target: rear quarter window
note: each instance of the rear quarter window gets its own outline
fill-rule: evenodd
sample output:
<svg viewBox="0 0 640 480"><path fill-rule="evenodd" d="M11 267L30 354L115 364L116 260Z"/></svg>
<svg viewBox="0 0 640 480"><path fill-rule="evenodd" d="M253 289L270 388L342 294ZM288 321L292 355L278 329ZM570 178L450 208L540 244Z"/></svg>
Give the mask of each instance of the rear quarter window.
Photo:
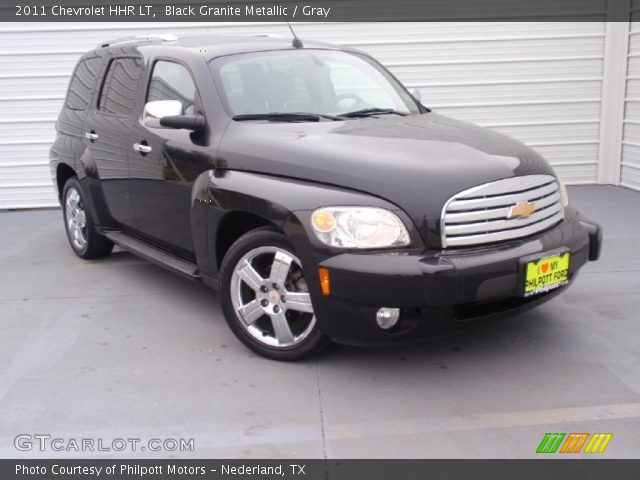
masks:
<svg viewBox="0 0 640 480"><path fill-rule="evenodd" d="M110 63L102 87L98 105L98 109L104 113L121 116L126 116L130 114L134 106L136 93L140 77L142 66L142 60L139 58L128 57L113 59Z"/></svg>
<svg viewBox="0 0 640 480"><path fill-rule="evenodd" d="M86 110L90 102L96 87L98 78L102 64L102 59L98 57L83 59L79 62L74 72L68 88L67 95L65 102L65 107L74 110Z"/></svg>

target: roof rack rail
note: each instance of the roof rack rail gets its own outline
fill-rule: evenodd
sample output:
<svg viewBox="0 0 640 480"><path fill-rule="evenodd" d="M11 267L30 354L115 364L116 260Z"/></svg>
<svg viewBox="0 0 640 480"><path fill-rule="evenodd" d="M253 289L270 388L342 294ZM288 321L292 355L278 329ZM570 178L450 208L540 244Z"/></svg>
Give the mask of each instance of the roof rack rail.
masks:
<svg viewBox="0 0 640 480"><path fill-rule="evenodd" d="M281 34L267 33L260 33L256 34L252 34L248 35L251 37L266 38L271 38L280 39L284 38Z"/></svg>
<svg viewBox="0 0 640 480"><path fill-rule="evenodd" d="M98 47L101 48L115 45L119 44L144 40L156 40L165 42L169 42L178 40L178 37L174 34L152 34L150 35L128 36L115 39L99 44Z"/></svg>

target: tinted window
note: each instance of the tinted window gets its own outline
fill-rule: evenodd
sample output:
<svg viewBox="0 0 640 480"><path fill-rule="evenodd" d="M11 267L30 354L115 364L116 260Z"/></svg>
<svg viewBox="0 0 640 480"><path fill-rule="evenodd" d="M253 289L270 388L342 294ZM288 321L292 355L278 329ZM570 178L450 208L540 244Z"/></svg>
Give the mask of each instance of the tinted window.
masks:
<svg viewBox="0 0 640 480"><path fill-rule="evenodd" d="M119 58L111 61L104 81L99 102L99 109L107 113L117 115L128 115L133 108L135 101L135 96L141 69L142 63L140 58Z"/></svg>
<svg viewBox="0 0 640 480"><path fill-rule="evenodd" d="M181 102L183 106L183 113L192 115L196 96L196 87L189 72L184 66L176 63L165 61L158 61L154 67L149 89L147 101L168 100L177 100Z"/></svg>
<svg viewBox="0 0 640 480"><path fill-rule="evenodd" d="M83 60L79 63L74 73L70 83L65 104L66 107L75 110L86 110L96 85L102 62L101 58L95 57Z"/></svg>

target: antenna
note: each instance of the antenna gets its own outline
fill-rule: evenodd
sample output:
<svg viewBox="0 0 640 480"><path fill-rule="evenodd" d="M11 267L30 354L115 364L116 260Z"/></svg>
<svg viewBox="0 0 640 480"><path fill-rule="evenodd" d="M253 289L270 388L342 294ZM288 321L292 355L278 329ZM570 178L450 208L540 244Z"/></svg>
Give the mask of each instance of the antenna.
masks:
<svg viewBox="0 0 640 480"><path fill-rule="evenodd" d="M292 46L297 49L302 48L304 47L303 42L298 38L293 29L290 23L286 17L285 18L286 22L293 36Z"/></svg>
<svg viewBox="0 0 640 480"><path fill-rule="evenodd" d="M304 46L303 42L298 38L289 21L285 13L283 12L286 10L282 10L282 14L287 25L292 34L293 38L292 42L292 46L297 49L303 48ZM280 4L279 0L276 0L276 3Z"/></svg>

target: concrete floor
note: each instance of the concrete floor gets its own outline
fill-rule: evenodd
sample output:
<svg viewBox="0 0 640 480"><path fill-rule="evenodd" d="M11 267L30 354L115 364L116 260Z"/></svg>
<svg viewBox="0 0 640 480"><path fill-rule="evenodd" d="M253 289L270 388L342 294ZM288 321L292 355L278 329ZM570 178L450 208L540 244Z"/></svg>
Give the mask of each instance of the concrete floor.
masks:
<svg viewBox="0 0 640 480"><path fill-rule="evenodd" d="M586 267L571 290L538 309L514 318L477 324L469 331L411 347L364 349L333 346L317 358L299 363L278 363L257 357L236 341L223 320L216 294L121 251L102 261L84 262L72 254L64 234L60 211L0 212L0 458L64 456L60 453L16 452L12 439L20 433L48 433L61 438L195 438L196 452L176 454L181 457L392 458L531 457L545 432L613 432L605 457L640 457L640 193L613 187L576 187L569 190L573 203L606 228L603 259ZM141 456L137 454L84 454L99 458Z"/></svg>

